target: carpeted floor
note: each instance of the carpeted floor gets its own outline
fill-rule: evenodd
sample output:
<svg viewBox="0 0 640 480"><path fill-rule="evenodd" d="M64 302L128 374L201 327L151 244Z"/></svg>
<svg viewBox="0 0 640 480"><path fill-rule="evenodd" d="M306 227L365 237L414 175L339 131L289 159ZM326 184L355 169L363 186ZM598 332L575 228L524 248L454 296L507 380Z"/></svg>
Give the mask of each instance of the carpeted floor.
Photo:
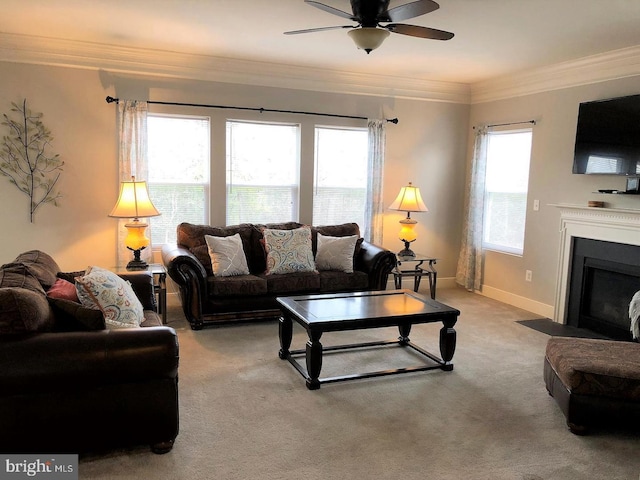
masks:
<svg viewBox="0 0 640 480"><path fill-rule="evenodd" d="M318 391L307 391L302 377L288 362L278 359L278 327L276 322L243 324L192 332L172 299L168 323L178 331L180 344L180 433L171 453L157 456L142 447L80 457L80 479L104 479L329 480L333 479L506 480L576 480L640 479L640 433L611 428L580 437L570 433L555 401L547 394L542 377L544 350L549 336L516 322L533 317L531 313L458 289L439 289L437 299L461 310L453 372L439 370L325 385ZM415 364L417 359L397 349L326 355L322 376L337 372L351 372ZM395 328L324 334L324 345L397 337ZM415 325L410 338L417 344L438 353L438 325ZM301 328L295 329L293 348L302 348L307 338Z"/></svg>

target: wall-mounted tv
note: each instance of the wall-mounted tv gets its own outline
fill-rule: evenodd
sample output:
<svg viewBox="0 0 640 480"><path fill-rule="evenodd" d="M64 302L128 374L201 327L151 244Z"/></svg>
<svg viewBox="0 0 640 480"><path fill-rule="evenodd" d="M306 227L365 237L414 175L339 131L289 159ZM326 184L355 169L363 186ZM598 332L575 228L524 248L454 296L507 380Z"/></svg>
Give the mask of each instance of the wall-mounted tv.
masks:
<svg viewBox="0 0 640 480"><path fill-rule="evenodd" d="M580 103L578 117L574 156L573 173L580 174L625 175L640 175L640 95L635 95L604 100Z"/></svg>

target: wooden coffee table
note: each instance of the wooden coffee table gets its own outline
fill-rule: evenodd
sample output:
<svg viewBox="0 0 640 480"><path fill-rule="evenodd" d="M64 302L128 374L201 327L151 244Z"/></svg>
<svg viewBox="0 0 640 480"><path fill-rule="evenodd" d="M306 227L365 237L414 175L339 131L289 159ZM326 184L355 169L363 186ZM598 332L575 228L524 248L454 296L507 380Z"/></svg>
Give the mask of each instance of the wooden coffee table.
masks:
<svg viewBox="0 0 640 480"><path fill-rule="evenodd" d="M282 310L279 326L280 349L279 357L290 362L306 380L307 388L311 390L319 389L321 384L326 383L435 369L449 371L453 369L452 359L455 351L456 341L456 332L453 328L460 313L458 310L409 290L392 290L336 294L324 294L277 298ZM323 351L331 351L373 347L386 345L394 345L411 348L429 359L431 363L410 367L325 378L320 378ZM323 348L320 340L324 332L330 332L384 327L397 326L400 334L397 340L342 345ZM440 331L440 358L411 343L409 336L412 324L442 322L443 326ZM306 329L309 339L304 350L290 350L293 330L293 320ZM294 358L303 355L306 360L306 369Z"/></svg>

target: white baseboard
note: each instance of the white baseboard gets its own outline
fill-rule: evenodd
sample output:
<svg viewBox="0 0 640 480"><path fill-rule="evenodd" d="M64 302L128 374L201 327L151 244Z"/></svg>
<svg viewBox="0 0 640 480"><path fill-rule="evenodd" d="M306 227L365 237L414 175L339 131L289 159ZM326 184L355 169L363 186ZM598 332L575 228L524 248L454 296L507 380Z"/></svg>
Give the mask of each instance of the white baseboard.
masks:
<svg viewBox="0 0 640 480"><path fill-rule="evenodd" d="M544 317L552 319L554 318L554 305L549 305L501 290L489 286L483 285L481 292L476 292L487 297L531 312Z"/></svg>
<svg viewBox="0 0 640 480"><path fill-rule="evenodd" d="M457 283L456 282L455 277L438 277L437 282L437 289L442 288L457 288L459 287Z"/></svg>
<svg viewBox="0 0 640 480"><path fill-rule="evenodd" d="M455 277L438 277L437 280L436 289L438 290L441 288L457 288L458 286L455 280ZM408 280L403 283L403 288L408 289L413 289L413 279L407 276ZM391 275L387 282L387 290L395 289L395 285L393 277ZM423 285L425 285L428 292L428 286L429 284L427 279L423 279L421 283L420 291L422 291Z"/></svg>

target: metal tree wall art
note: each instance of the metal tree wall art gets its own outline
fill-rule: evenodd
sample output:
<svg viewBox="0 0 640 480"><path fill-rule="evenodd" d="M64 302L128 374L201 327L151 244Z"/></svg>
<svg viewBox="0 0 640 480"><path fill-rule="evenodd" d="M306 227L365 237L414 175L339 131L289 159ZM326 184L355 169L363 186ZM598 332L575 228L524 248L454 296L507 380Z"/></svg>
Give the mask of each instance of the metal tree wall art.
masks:
<svg viewBox="0 0 640 480"><path fill-rule="evenodd" d="M3 114L4 120L1 125L8 127L8 134L3 136L0 154L0 174L8 177L9 181L30 198L30 222L33 222L35 212L42 205L48 203L58 206L57 200L62 196L56 190L56 185L59 179L64 163L60 159L58 154L49 155L48 150L53 139L50 132L41 121L43 113L34 113L28 108L26 99L20 104L12 103L11 115Z"/></svg>

